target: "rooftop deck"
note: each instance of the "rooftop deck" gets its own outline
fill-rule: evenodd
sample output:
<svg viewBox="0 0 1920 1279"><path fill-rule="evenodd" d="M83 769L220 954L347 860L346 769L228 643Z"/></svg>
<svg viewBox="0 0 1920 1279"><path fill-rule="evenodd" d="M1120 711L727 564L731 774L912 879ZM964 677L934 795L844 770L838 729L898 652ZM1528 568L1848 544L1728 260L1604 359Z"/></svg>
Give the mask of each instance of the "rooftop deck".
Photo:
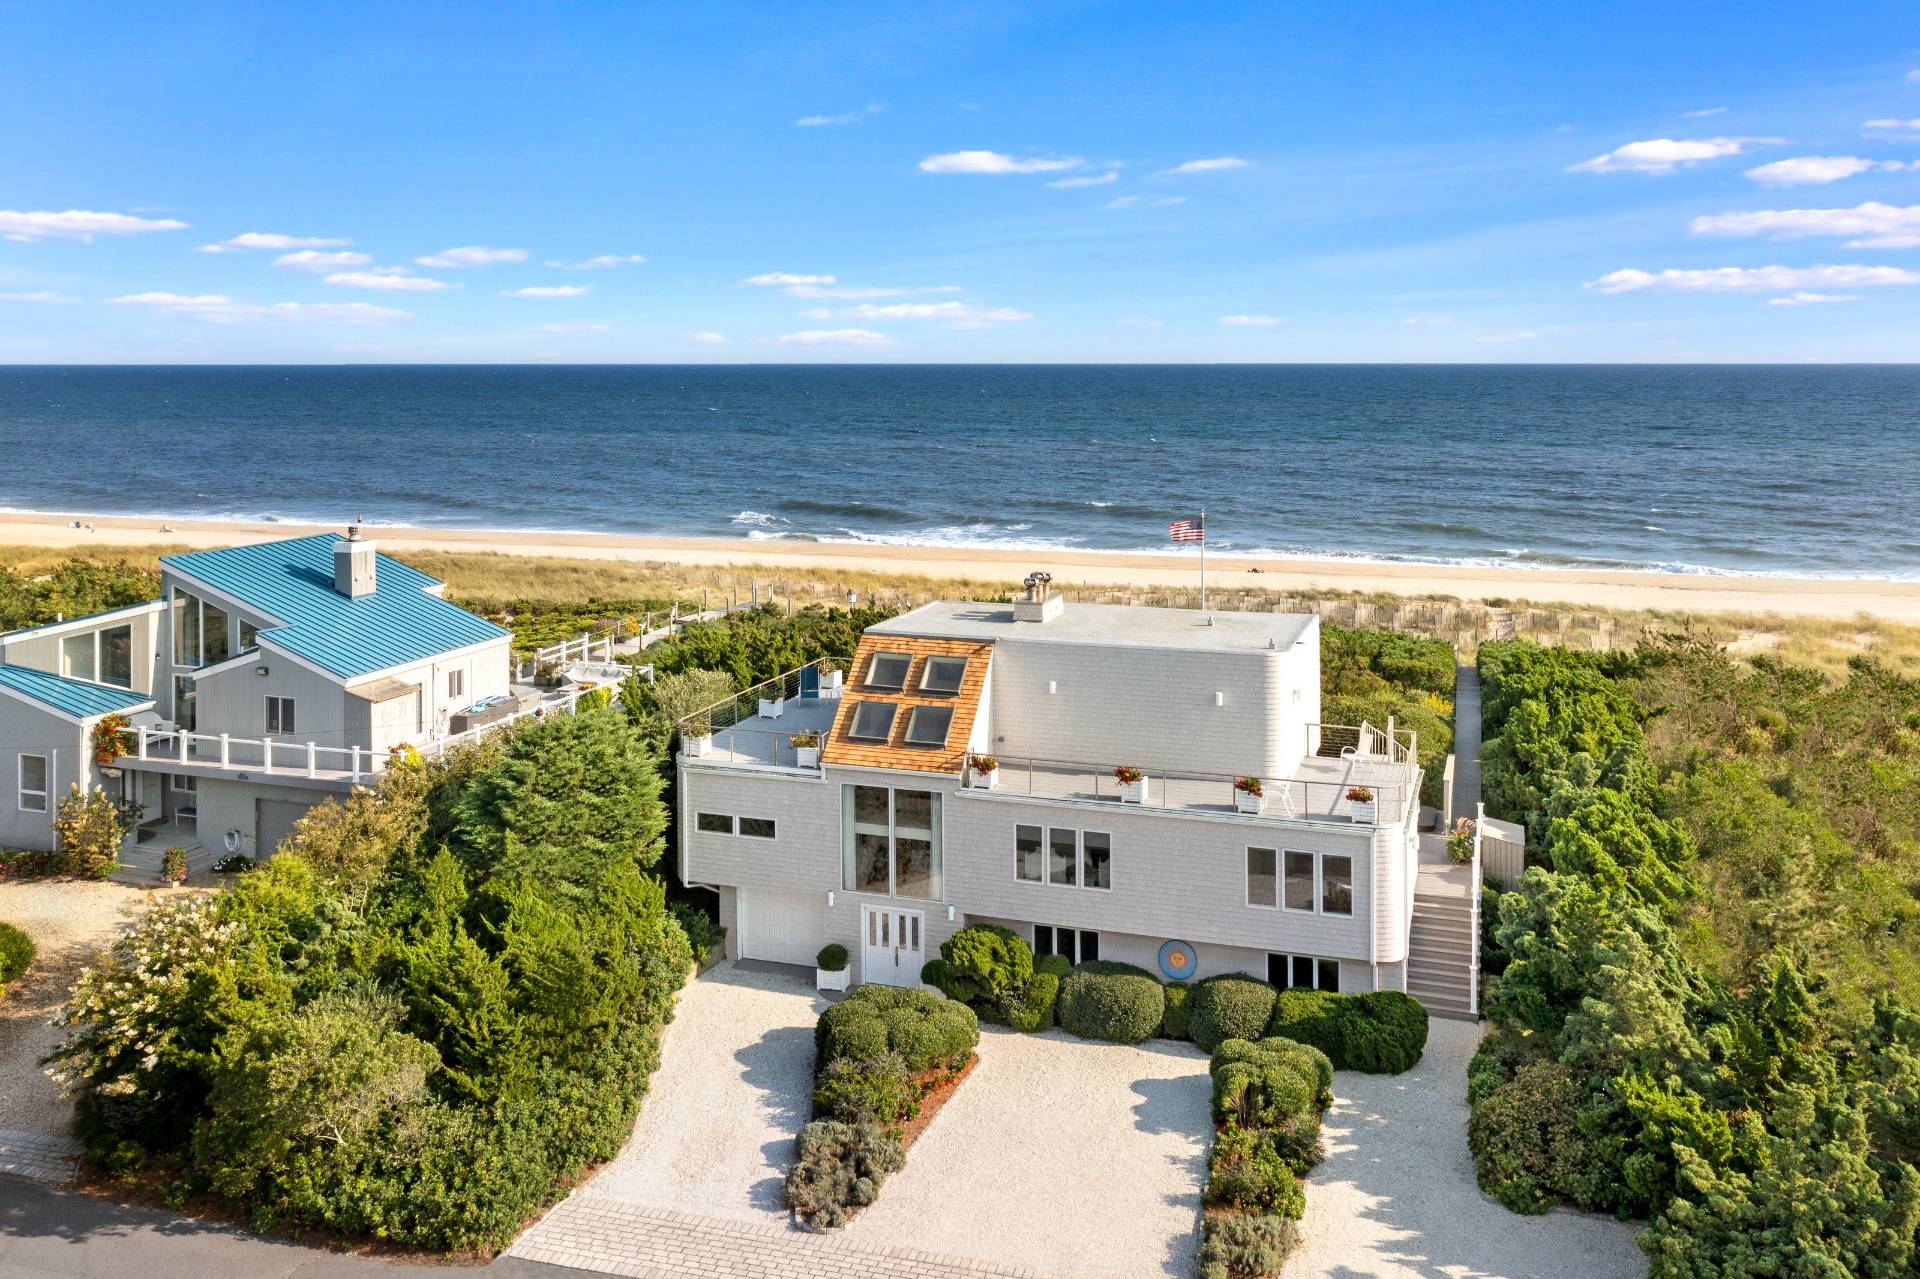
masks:
<svg viewBox="0 0 1920 1279"><path fill-rule="evenodd" d="M770 766L793 768L800 767L797 750L789 742L794 735L810 731L819 733L823 741L832 725L841 702L837 696L790 697L781 703L777 714L752 714L726 727L714 727L709 752L700 758L706 763Z"/></svg>

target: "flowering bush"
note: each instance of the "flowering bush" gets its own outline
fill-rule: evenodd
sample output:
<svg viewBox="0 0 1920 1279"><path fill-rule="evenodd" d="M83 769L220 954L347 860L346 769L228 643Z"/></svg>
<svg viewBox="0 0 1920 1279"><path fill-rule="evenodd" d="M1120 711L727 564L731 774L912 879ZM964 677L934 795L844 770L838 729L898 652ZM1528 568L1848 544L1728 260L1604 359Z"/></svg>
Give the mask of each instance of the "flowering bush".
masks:
<svg viewBox="0 0 1920 1279"><path fill-rule="evenodd" d="M1371 803L1374 799L1374 793L1370 788L1363 786L1352 786L1346 792L1346 800L1357 803Z"/></svg>
<svg viewBox="0 0 1920 1279"><path fill-rule="evenodd" d="M1470 863L1473 858L1475 839L1475 821L1470 818L1462 817L1457 820L1455 827L1446 837L1446 847L1450 861L1457 864Z"/></svg>
<svg viewBox="0 0 1920 1279"><path fill-rule="evenodd" d="M95 764L101 767L111 766L121 756L127 754L132 745L130 723L126 715L115 712L102 716L96 723L92 736L92 747Z"/></svg>
<svg viewBox="0 0 1920 1279"><path fill-rule="evenodd" d="M169 847L163 854L160 875L163 882L176 886L184 882L189 873L186 852L176 847Z"/></svg>
<svg viewBox="0 0 1920 1279"><path fill-rule="evenodd" d="M114 801L99 787L84 793L76 783L57 803L53 824L57 848L50 866L55 873L103 880L117 868L121 840L138 816L139 807Z"/></svg>

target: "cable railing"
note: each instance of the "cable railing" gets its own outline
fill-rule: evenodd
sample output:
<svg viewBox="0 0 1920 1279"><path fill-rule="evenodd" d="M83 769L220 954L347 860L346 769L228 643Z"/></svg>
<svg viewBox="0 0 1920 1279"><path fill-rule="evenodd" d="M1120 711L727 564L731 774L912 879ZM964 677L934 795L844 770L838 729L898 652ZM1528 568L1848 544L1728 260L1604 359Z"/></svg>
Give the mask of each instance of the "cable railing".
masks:
<svg viewBox="0 0 1920 1279"><path fill-rule="evenodd" d="M768 680L761 682L682 717L678 726L682 738L711 735L757 717L779 718L788 702L838 698L842 692L844 659L823 657Z"/></svg>
<svg viewBox="0 0 1920 1279"><path fill-rule="evenodd" d="M1389 716L1386 728L1382 729L1363 721L1360 725L1337 725L1313 723L1307 725L1306 753L1315 757L1384 759L1393 763L1418 764L1418 731L1396 729L1393 717Z"/></svg>

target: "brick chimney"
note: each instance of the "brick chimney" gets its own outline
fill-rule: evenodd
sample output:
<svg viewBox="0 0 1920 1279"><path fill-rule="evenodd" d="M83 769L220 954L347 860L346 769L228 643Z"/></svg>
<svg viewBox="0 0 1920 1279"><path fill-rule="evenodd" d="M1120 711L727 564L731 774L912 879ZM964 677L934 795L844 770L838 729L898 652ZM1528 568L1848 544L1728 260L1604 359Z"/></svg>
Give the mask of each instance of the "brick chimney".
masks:
<svg viewBox="0 0 1920 1279"><path fill-rule="evenodd" d="M345 539L333 544L333 572L335 592L350 598L360 598L374 593L376 589L376 543L361 536L361 526L357 523L348 527Z"/></svg>

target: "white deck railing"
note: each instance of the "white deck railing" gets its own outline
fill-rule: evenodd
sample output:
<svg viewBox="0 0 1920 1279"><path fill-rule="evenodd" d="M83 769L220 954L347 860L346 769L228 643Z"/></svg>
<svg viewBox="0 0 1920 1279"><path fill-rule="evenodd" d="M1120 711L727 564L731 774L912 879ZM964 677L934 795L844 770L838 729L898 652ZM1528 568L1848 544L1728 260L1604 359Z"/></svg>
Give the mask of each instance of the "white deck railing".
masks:
<svg viewBox="0 0 1920 1279"><path fill-rule="evenodd" d="M414 743L402 743L381 752L362 746L337 747L277 738L248 738L144 726L133 728L134 750L127 760L165 762L198 767L211 771L243 771L268 776L303 777L309 779L345 779L357 783L379 776L410 750L425 758L436 758L522 720L575 709L579 699L591 690L573 689L475 728Z"/></svg>

